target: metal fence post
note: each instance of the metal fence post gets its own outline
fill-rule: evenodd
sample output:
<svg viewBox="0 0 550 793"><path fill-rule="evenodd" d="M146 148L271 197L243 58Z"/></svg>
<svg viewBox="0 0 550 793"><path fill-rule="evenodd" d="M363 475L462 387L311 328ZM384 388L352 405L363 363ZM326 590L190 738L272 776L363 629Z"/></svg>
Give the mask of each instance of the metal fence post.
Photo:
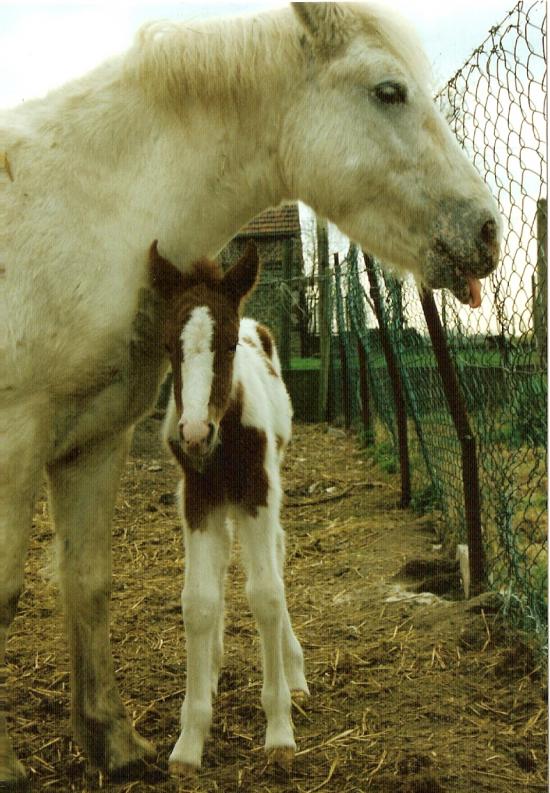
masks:
<svg viewBox="0 0 550 793"><path fill-rule="evenodd" d="M363 252L366 270L370 286L370 293L379 327L380 338L390 377L396 412L396 419L398 439L401 480L401 507L404 508L409 505L411 497L410 466L408 443L407 415L402 382L396 358L385 322L378 282L374 266L374 259L368 254Z"/></svg>
<svg viewBox="0 0 550 793"><path fill-rule="evenodd" d="M462 459L462 473L465 515L468 541L471 593L476 594L483 590L485 579L485 556L481 526L481 509L476 441L471 428L456 370L448 349L447 343L435 301L431 291L425 291L420 295L423 310L437 363L445 396L461 447Z"/></svg>
<svg viewBox="0 0 550 793"><path fill-rule="evenodd" d="M547 310L548 296L547 263L547 199L539 199L537 203L537 253L536 276L534 298L534 310L533 314L535 335L540 358L543 365L545 365L547 354L547 344L548 322Z"/></svg>

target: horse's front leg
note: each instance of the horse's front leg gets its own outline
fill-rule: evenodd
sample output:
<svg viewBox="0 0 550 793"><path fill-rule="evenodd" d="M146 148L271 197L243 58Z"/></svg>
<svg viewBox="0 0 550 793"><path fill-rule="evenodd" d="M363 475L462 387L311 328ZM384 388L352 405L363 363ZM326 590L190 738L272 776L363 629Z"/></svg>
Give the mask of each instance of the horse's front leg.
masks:
<svg viewBox="0 0 550 793"><path fill-rule="evenodd" d="M94 766L113 774L139 770L142 759L155 755L154 747L135 731L124 709L115 680L109 640L109 606L111 586L111 521L120 475L126 456L130 433L100 441L73 458L49 467L50 500L57 538L60 584L64 600L69 648L71 657L72 717L75 736Z"/></svg>
<svg viewBox="0 0 550 793"><path fill-rule="evenodd" d="M6 717L8 693L5 683L6 675L4 655L8 632L16 611L18 600L23 587L24 566L28 539L32 523L33 508L41 481L49 442L49 428L51 424L51 410L45 399L32 397L27 400L20 399L11 407L0 410L0 659L0 791L22 791L26 785L26 776L23 766L17 759L7 732Z"/></svg>

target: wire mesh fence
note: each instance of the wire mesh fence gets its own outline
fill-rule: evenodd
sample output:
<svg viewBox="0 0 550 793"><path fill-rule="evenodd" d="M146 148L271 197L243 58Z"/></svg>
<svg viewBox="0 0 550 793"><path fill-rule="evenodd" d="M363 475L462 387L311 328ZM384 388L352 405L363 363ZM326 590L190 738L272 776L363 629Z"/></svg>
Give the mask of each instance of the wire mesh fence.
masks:
<svg viewBox="0 0 550 793"><path fill-rule="evenodd" d="M434 297L463 402L465 427L458 426L427 327L424 304L414 282L397 280L375 263L368 273L368 260L352 247L346 259L325 276L330 282L332 319L332 368L338 372L332 387L340 391L338 407L348 421L362 419L368 440L376 421L385 428L396 452L408 434L413 501L434 504L443 512L444 542L448 547L471 540L471 505L468 501L465 444L471 434L480 487L479 519L483 546L485 584L503 594L507 607L543 636L547 618L547 270L545 154L546 150L546 107L545 2L519 2L436 97L452 128L497 199L505 224L501 266L485 281L484 308L473 313L444 291ZM304 279L308 322L314 336L317 329L318 279ZM402 405L396 387L387 346L393 355L402 394Z"/></svg>

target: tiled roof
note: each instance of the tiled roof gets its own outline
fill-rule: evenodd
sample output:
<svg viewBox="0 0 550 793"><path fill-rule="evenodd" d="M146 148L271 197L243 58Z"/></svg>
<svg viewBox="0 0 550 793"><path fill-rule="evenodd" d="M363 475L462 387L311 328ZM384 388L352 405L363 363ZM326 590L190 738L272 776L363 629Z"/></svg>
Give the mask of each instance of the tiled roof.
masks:
<svg viewBox="0 0 550 793"><path fill-rule="evenodd" d="M284 237L300 235L300 224L298 204L288 204L273 208L267 209L256 217L240 230L237 236L277 236Z"/></svg>

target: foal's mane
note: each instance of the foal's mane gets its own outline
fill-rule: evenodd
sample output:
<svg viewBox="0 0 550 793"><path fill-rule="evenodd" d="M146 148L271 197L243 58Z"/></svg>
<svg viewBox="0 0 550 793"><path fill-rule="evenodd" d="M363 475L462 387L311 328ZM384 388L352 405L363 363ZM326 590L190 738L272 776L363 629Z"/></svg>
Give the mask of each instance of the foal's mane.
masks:
<svg viewBox="0 0 550 793"><path fill-rule="evenodd" d="M134 75L149 93L158 98L171 99L179 104L184 98L199 98L204 101L222 97L229 99L269 95L269 86L286 79L291 86L295 78L295 69L305 65L310 55L304 30L289 7L253 16L193 21L157 21L146 24L138 32L133 46L126 55L125 66L127 73ZM362 32L368 34L373 46L388 51L397 59L424 85L429 78L430 69L416 34L405 20L382 6L342 2L332 20L331 29L335 49L352 34Z"/></svg>

